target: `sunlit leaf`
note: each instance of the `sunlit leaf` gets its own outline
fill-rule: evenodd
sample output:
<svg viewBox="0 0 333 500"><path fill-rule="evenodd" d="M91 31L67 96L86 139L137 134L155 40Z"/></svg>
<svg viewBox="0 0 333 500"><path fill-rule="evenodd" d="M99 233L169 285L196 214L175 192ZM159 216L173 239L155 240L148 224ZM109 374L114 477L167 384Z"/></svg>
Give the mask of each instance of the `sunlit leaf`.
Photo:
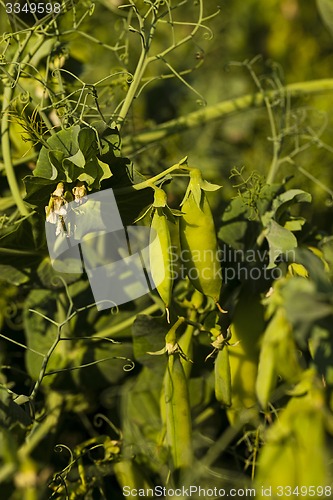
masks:
<svg viewBox="0 0 333 500"><path fill-rule="evenodd" d="M276 222L272 218L267 227L265 235L269 245L269 264L268 269L274 267L275 261L280 255L293 249L297 246L297 240L293 233L281 226Z"/></svg>
<svg viewBox="0 0 333 500"><path fill-rule="evenodd" d="M324 23L332 35L333 35L333 1L331 0L317 0L317 3L318 9Z"/></svg>

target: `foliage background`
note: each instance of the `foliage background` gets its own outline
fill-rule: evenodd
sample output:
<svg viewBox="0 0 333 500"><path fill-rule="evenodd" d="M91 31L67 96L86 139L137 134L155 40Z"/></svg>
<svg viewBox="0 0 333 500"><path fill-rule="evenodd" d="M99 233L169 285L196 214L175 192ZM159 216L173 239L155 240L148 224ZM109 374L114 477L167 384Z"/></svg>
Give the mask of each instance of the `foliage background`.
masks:
<svg viewBox="0 0 333 500"><path fill-rule="evenodd" d="M136 400L129 396L147 366L162 373L166 365L146 355L138 339L147 326L140 317L131 330L131 318L152 306L148 298L126 307L113 318L84 307L89 293L86 282L67 283L67 288L53 285L50 268L36 254L19 258L31 268L26 279L21 274L8 276L8 268L2 267L0 304L2 329L1 352L1 383L16 394L28 394L40 372L42 362L31 350L24 354L23 344L39 351L44 341L47 349L58 328L28 311L35 308L64 326L63 335L76 338L76 342L61 342L48 367L53 370L77 366L112 357L112 363L100 363L85 369L46 376L34 409L43 425L36 425L36 441L25 442L23 425L31 425L31 411L26 403L24 416L15 406L2 415L3 485L8 498L65 498L62 483L67 481L66 466L72 460L54 452L54 445L63 445L79 456L68 484L70 498L111 498L121 498L121 472L114 466L120 452L121 432L130 437L146 450L124 475L135 484L148 485L157 481L160 466L164 475L163 455L156 464L148 459L152 443L160 425L155 413L159 402L159 390L145 380L148 397ZM267 109L246 109L146 144L136 144L136 136L142 131L154 131L158 125L223 101L258 91L258 80L264 89L279 88L287 84L332 77L332 37L320 15L315 1L281 0L238 0L219 2L205 0L205 13L221 12L207 22L211 31L202 29L196 37L168 56L168 62L178 73L195 67L184 76L191 89L176 78L165 78L170 69L159 60L150 65L144 77L152 80L134 101L121 131L123 155L130 159L139 175L153 176L188 155L190 165L201 169L206 179L223 185L223 189L208 195L218 230L223 212L239 191L232 169L245 167L245 178L255 171L265 180L269 174L273 153L272 131ZM133 74L140 55L136 33L128 33L125 10L118 11L116 0L101 0L96 2L82 1L75 8L77 18L84 17L80 26L73 29L74 18L68 1L68 14L61 19L59 26L62 35L57 44L52 37L38 56L37 67L43 73L52 46L50 69L60 63L67 93L108 78L97 86L100 110L106 120L113 118L129 88L130 79L123 69ZM312 243L332 234L333 178L332 167L332 91L308 96L306 92L289 102L279 96L271 106L278 132L285 138L279 156L286 159L278 168L274 181L279 182L290 176L288 186L312 193L312 203L295 209L294 215L305 216ZM34 170L44 134L34 127L38 139L28 143L19 116L25 109L26 123L35 124L32 109L41 100L42 89L36 80L27 78L22 96L11 118L11 153L20 187L24 191L23 178ZM215 464L220 484L245 486L253 475L261 436L257 427L251 424L248 428L233 430L227 447L221 449ZM197 457L229 428L226 412L211 399L212 382L199 390L199 379L210 380L211 372L206 366L203 355L197 352L198 359L192 380L192 392L199 394L193 411L198 423L195 436ZM2 157L0 165L1 228L17 217L15 201L11 194ZM0 30L3 34L32 25L31 18L21 16L11 25L1 2ZM182 178L165 186L171 208L179 208L186 184ZM155 336L146 350L159 350L166 328L156 319L150 319ZM156 32L154 50L161 53L170 43L170 31L167 27ZM86 122L93 123L98 117L93 94L88 92ZM107 343L92 347L86 340L91 334L108 336L122 344ZM68 299L66 289L81 312L68 325ZM31 232L22 224L13 239L14 246L26 239ZM193 6L186 2L179 10L180 19L191 17ZM13 54L4 37L2 67ZM26 273L25 266L14 257L11 262L17 273ZM24 93L27 89L34 98L33 106L25 108ZM137 404L147 408L132 426ZM209 354L209 342L205 340L195 348ZM100 413L108 417L98 430L95 425ZM129 373L123 366L134 358L137 364ZM231 287L226 293L233 308L235 290ZM177 34L188 35L189 27L177 26ZM90 448L99 444L104 453L94 455ZM122 449L124 462L133 456ZM327 437L326 447L330 449L332 437ZM123 47L116 51L109 49L117 44ZM43 485L53 477L50 489ZM50 418L42 419L45 407ZM68 113L69 122L78 115ZM327 412L331 412L332 403L327 403ZM117 323L126 324L118 332ZM56 126L57 117L49 115ZM308 317L309 325L317 320ZM8 406L7 396L1 400ZM54 89L60 84L55 78ZM205 483L212 479L202 476ZM145 3L137 1L139 9ZM35 228L38 237L38 218ZM119 75L108 79L116 71Z"/></svg>

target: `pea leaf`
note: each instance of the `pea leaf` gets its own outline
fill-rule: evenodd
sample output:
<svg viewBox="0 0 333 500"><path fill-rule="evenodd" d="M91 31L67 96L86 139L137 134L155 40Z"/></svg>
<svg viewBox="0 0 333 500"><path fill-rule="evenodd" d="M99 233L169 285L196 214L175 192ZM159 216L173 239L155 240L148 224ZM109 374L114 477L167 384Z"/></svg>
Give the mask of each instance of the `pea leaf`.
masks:
<svg viewBox="0 0 333 500"><path fill-rule="evenodd" d="M22 284L27 282L29 280L29 276L14 267L13 266L0 264L0 272L1 280L12 284L18 286Z"/></svg>
<svg viewBox="0 0 333 500"><path fill-rule="evenodd" d="M247 235L250 235L249 239L253 239L253 235L258 234L259 229L259 225L257 222L249 220L250 214L250 209L246 206L241 198L237 197L231 201L224 211L222 218L222 225L219 230L218 235L219 239L223 241L226 244L235 249L245 250L246 246Z"/></svg>
<svg viewBox="0 0 333 500"><path fill-rule="evenodd" d="M9 265L18 268L25 269L34 266L36 262L40 261L41 257L42 249L40 245L39 236L34 229L34 224L39 225L40 226L38 218L34 221L32 216L28 219L24 219L5 227L0 230L0 249L1 263L4 265Z"/></svg>
<svg viewBox="0 0 333 500"><path fill-rule="evenodd" d="M284 225L284 227L290 231L294 232L295 231L300 231L305 222L305 219L301 217L290 217L290 221L289 219Z"/></svg>
<svg viewBox="0 0 333 500"><path fill-rule="evenodd" d="M6 390L0 387L0 427L3 427L7 429L18 423L23 426L27 426L31 424L32 420L30 416L26 413L22 407L14 402L11 397Z"/></svg>
<svg viewBox="0 0 333 500"><path fill-rule="evenodd" d="M287 281L286 285L281 289L281 294L288 319L293 326L293 335L298 344L304 349L306 345L306 340L311 333L314 324L326 322L331 323L333 313L332 294L332 289L325 293L321 292L317 289L314 281L300 277L294 277Z"/></svg>
<svg viewBox="0 0 333 500"><path fill-rule="evenodd" d="M287 229L281 226L275 221L271 219L267 227L265 235L269 245L269 264L267 269L272 269L275 265L275 261L279 255L292 249L297 247L297 240L293 233Z"/></svg>
<svg viewBox="0 0 333 500"><path fill-rule="evenodd" d="M67 160L71 162L75 165L80 168L83 168L85 165L86 160L81 150L78 150L75 154L67 158Z"/></svg>
<svg viewBox="0 0 333 500"><path fill-rule="evenodd" d="M84 181L93 188L99 189L101 180L109 178L112 174L109 166L98 158L99 151L96 134L93 129L76 125L68 129L59 131L47 140L47 146L43 146L38 157L36 168L33 173L34 177L42 178L54 181L64 180L69 183L79 180Z"/></svg>
<svg viewBox="0 0 333 500"><path fill-rule="evenodd" d="M121 141L119 132L117 127L108 126L102 121L98 121L94 122L94 126L98 133L100 138L101 146L101 154L102 160L104 155L113 155L120 156Z"/></svg>
<svg viewBox="0 0 333 500"><path fill-rule="evenodd" d="M56 289L63 288L64 284L62 283L64 282L68 284L76 281L80 278L81 274L77 273L60 273L59 271L55 271L52 265L49 257L47 255L42 261L38 267L37 274L43 286L48 289Z"/></svg>
<svg viewBox="0 0 333 500"><path fill-rule="evenodd" d="M73 373L74 379L79 381L79 384L92 390L104 389L111 384L118 384L134 366L131 362L133 355L133 349L131 343L127 342L122 343L102 342L98 342L90 343L83 348L84 353L82 357L77 357L72 362L74 366L85 365L92 363L96 363L89 366L84 366Z"/></svg>
<svg viewBox="0 0 333 500"><path fill-rule="evenodd" d="M35 380L38 378L43 361L43 357L48 351L55 339L57 334L57 327L39 315L30 311L29 309L35 309L49 318L53 319L57 294L47 290L33 290L29 295L24 305L23 318L24 325L27 338L26 365L29 375ZM48 365L48 369L59 369L63 363L53 355L50 359ZM49 378L46 379L50 382Z"/></svg>
<svg viewBox="0 0 333 500"><path fill-rule="evenodd" d="M43 146L40 152L35 170L32 172L35 176L54 180L59 178L59 172L54 178L56 167L60 167L61 159L64 158L69 158L79 151L78 135L81 127L77 125L58 132L50 137L47 141L48 147Z"/></svg>
<svg viewBox="0 0 333 500"><path fill-rule="evenodd" d="M53 180L48 178L38 177L35 175L30 175L23 178L27 195L26 195L25 199L28 203L42 207L47 206L51 193L55 190L56 184Z"/></svg>
<svg viewBox="0 0 333 500"><path fill-rule="evenodd" d="M145 450L149 449L152 459L150 467L157 472L160 470L164 459L161 447L161 430L162 426L160 408L161 389L163 378L163 374L157 373L145 366L141 371L138 376L122 385L121 390L121 409L122 427L124 442L124 454L134 453L138 460L145 457Z"/></svg>
<svg viewBox="0 0 333 500"><path fill-rule="evenodd" d="M324 238L320 243L320 247L324 255L324 257L329 266L330 271L329 272L332 277L333 273L333 236L331 236Z"/></svg>
<svg viewBox="0 0 333 500"><path fill-rule="evenodd" d="M317 6L322 19L324 23L332 35L333 35L333 0L317 0Z"/></svg>
<svg viewBox="0 0 333 500"><path fill-rule="evenodd" d="M283 214L293 205L300 203L310 203L312 199L311 195L303 190L297 189L291 189L277 196L273 202L272 207L275 213L275 218L278 222L281 219Z"/></svg>
<svg viewBox="0 0 333 500"><path fill-rule="evenodd" d="M332 387L333 385L333 348L331 339L333 334L328 329L318 325L314 325L309 342L310 350L313 361L318 368L319 373L324 375L326 384Z"/></svg>
<svg viewBox="0 0 333 500"><path fill-rule="evenodd" d="M162 373L165 369L166 361L166 357L161 357L157 358L147 353L157 351L165 346L165 335L167 330L164 319L152 317L144 315L138 315L133 325L132 331L133 335L133 346L135 359L142 364L146 366Z"/></svg>

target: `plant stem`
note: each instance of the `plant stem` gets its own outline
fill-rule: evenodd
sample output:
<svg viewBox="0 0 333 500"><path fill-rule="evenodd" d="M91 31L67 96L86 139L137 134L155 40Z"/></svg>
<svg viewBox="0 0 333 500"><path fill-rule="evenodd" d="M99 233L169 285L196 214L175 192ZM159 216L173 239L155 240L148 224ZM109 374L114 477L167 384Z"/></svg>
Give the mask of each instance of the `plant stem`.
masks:
<svg viewBox="0 0 333 500"><path fill-rule="evenodd" d="M147 54L146 49L143 48L140 57L135 73L134 72L133 80L130 86L127 94L118 116L117 121L119 131L120 130L125 120L133 100L134 100L143 75L147 66Z"/></svg>
<svg viewBox="0 0 333 500"><path fill-rule="evenodd" d="M140 26L140 32L142 43L142 48L140 56L134 75L125 99L122 106L118 116L117 121L118 129L120 130L125 120L132 103L136 96L137 92L142 80L144 73L149 62L148 56L155 29L156 20L154 15L149 31L148 36L145 36L144 21L137 13L138 19Z"/></svg>
<svg viewBox="0 0 333 500"><path fill-rule="evenodd" d="M286 94L293 98L326 93L333 91L333 79L321 79L305 82L300 82L287 85L279 90L269 91L264 93L260 92L252 94L247 94L237 98L229 99L169 121L154 128L154 130L149 130L135 135L128 139L124 138L123 143L123 154L129 154L135 150L152 143L160 141L169 136L174 134L183 132L189 129L202 126L210 122L238 112L246 111L252 108L262 108L265 104L265 99L275 99Z"/></svg>
<svg viewBox="0 0 333 500"><path fill-rule="evenodd" d="M26 440L18 450L18 456L21 461L29 457L31 453L45 437L50 436L55 429L60 417L63 404L63 396L53 391L50 391L47 397L47 406L46 417L40 422L35 423L31 432Z"/></svg>
<svg viewBox="0 0 333 500"><path fill-rule="evenodd" d="M16 166L27 163L36 159L37 153L35 152L33 152L29 154L20 158L15 159L12 161L12 165L15 166ZM5 165L1 162L0 163L0 171L5 169Z"/></svg>
<svg viewBox="0 0 333 500"><path fill-rule="evenodd" d="M11 62L11 70L9 70L9 79L4 86L2 110L1 111L2 116L1 121L1 142L4 165L9 187L18 209L23 216L29 215L29 211L23 201L18 183L16 178L11 155L9 114L8 112L15 90L15 86L11 80L12 79L15 83L15 73L20 71L20 66L22 66L31 59L44 42L44 38L42 36L21 62L20 59L29 42L33 32L29 32L26 37L23 44L19 46Z"/></svg>
<svg viewBox="0 0 333 500"><path fill-rule="evenodd" d="M123 188L115 189L115 194L121 194L130 193L134 190L142 190L148 188L153 188L154 190L154 185L158 180L162 179L167 175L176 170L184 170L189 171L193 170L191 167L187 167L185 164L187 157L181 160L176 164L170 167L156 175L150 178L145 181L138 183L128 187Z"/></svg>
<svg viewBox="0 0 333 500"><path fill-rule="evenodd" d="M97 333L92 335L91 338L97 338L110 337L115 334L127 328L133 324L136 318L136 314L127 319L115 325L100 331ZM161 308L156 304L154 304L139 312L139 314L143 314L148 315L153 313L159 310Z"/></svg>

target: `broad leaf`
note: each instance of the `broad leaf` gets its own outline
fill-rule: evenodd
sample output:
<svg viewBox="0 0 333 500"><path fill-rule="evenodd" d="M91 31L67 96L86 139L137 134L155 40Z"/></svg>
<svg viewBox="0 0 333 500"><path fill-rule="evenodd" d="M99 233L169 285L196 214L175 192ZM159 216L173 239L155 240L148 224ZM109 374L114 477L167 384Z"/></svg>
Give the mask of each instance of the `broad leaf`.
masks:
<svg viewBox="0 0 333 500"><path fill-rule="evenodd" d="M18 286L22 284L27 282L29 280L29 276L25 273L20 271L14 267L13 266L0 264L0 273L1 281L5 281L14 285Z"/></svg>
<svg viewBox="0 0 333 500"><path fill-rule="evenodd" d="M317 0L317 6L320 14L324 23L332 35L333 35L333 0Z"/></svg>
<svg viewBox="0 0 333 500"><path fill-rule="evenodd" d="M157 351L165 346L165 338L168 328L164 318L159 318L143 315L138 315L133 325L133 346L135 359L142 364L160 372L164 372L166 364L166 356L156 357L146 353Z"/></svg>
<svg viewBox="0 0 333 500"><path fill-rule="evenodd" d="M272 218L267 227L265 235L269 245L269 262L268 269L273 268L275 264L275 260L282 254L291 250L297 247L297 240L293 233L281 226L276 222Z"/></svg>
<svg viewBox="0 0 333 500"><path fill-rule="evenodd" d="M9 429L14 425L18 423L23 426L27 426L31 424L32 420L28 413L24 410L22 406L17 404L13 401L11 396L4 388L0 387L0 428L3 427Z"/></svg>

